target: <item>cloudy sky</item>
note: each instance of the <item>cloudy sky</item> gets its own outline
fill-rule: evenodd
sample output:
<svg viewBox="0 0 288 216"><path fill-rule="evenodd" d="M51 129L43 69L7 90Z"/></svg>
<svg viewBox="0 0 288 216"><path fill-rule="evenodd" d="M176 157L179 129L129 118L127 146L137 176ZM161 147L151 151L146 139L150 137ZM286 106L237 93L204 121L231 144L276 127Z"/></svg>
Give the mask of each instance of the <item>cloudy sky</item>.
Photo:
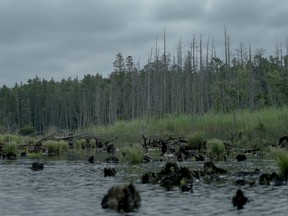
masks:
<svg viewBox="0 0 288 216"><path fill-rule="evenodd" d="M177 45L178 39L182 38L183 46L188 48L194 34L198 38L203 34L203 40L207 40L208 36L213 36L219 57L223 57L224 51L224 24L231 39L231 50L236 49L240 43L251 44L253 50L263 47L269 55L274 54L275 44L282 44L286 55L286 41L288 34L288 0L282 0L24 0L0 0L0 87L4 84L11 87L20 82L26 83L28 79L38 77L50 80L52 78L59 80L77 76L81 79L84 74L94 74L99 73L106 76L113 71L113 62L117 53L122 53L124 57L131 55L136 63L140 58L141 66L147 64L147 58L158 37L158 45L163 45L163 33L166 29L167 49L172 53Z"/></svg>

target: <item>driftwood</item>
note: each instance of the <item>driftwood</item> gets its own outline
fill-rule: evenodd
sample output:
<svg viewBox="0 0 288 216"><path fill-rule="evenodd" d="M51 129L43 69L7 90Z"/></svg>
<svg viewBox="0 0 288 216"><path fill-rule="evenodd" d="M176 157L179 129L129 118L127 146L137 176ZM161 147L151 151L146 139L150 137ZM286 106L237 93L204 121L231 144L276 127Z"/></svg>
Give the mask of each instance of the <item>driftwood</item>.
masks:
<svg viewBox="0 0 288 216"><path fill-rule="evenodd" d="M89 134L71 134L60 136L56 133L54 133L38 138L36 141L32 142L31 141L23 145L23 146L28 148L29 152L33 152L38 153L47 150L42 144L44 141L49 140L53 140L58 141L62 140L68 142L69 148L72 149L74 148L74 144L76 140L85 139L86 141L85 148L89 148L88 149L92 147L92 145L90 142L91 139L95 139L95 148L100 149L105 148L103 147L108 147L110 143L118 139L117 137L111 140L109 140L104 143L100 140L95 135ZM0 147L0 154L1 152L1 145Z"/></svg>
<svg viewBox="0 0 288 216"><path fill-rule="evenodd" d="M168 145L176 145L180 143L184 144L185 142L186 144L188 143L188 139L185 137L170 137L166 139L158 139L150 140L152 139L147 139L144 135L142 135L143 141L143 147L146 148L150 147L154 148L157 147L162 147L163 144ZM147 141L148 140L148 143Z"/></svg>
<svg viewBox="0 0 288 216"><path fill-rule="evenodd" d="M149 139L142 135L143 141L143 145L142 143L143 149L147 151L150 147L151 148L155 149L156 148L161 150L161 156L175 156L179 162L180 161L186 160L189 158L194 157L198 150L198 154L202 154L202 148L198 148L201 150L196 149L196 150L192 149L188 144L188 138L186 137L171 137L164 139ZM202 159L203 155L201 158Z"/></svg>

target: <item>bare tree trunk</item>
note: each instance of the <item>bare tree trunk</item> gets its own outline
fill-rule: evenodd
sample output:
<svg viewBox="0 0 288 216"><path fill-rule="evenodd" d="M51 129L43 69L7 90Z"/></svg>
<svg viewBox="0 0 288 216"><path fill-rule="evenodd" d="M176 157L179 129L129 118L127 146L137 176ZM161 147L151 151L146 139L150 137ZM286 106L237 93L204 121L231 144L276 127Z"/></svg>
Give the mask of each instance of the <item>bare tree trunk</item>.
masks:
<svg viewBox="0 0 288 216"><path fill-rule="evenodd" d="M286 55L288 55L288 36L286 39Z"/></svg>
<svg viewBox="0 0 288 216"><path fill-rule="evenodd" d="M267 77L265 69L263 71L264 76L268 91L270 102L273 108L275 108L273 99L269 83Z"/></svg>
<svg viewBox="0 0 288 216"><path fill-rule="evenodd" d="M199 53L199 76L200 82L199 82L200 102L200 110L199 110L201 114L205 112L205 90L206 86L205 81L206 83L205 76L205 71L203 61L203 56L202 39L202 33L200 36Z"/></svg>
<svg viewBox="0 0 288 216"><path fill-rule="evenodd" d="M250 110L254 110L255 107L254 102L254 74L253 76L254 72L252 62L252 60L251 47L249 43L249 70L250 74L249 79L249 104Z"/></svg>
<svg viewBox="0 0 288 216"><path fill-rule="evenodd" d="M168 100L167 83L168 65L167 51L166 38L166 33L164 28L164 38L163 51L164 49L163 58L163 66L161 67L162 73L163 84L162 91L162 98L163 102L162 107L162 111L166 113L168 112L167 102Z"/></svg>

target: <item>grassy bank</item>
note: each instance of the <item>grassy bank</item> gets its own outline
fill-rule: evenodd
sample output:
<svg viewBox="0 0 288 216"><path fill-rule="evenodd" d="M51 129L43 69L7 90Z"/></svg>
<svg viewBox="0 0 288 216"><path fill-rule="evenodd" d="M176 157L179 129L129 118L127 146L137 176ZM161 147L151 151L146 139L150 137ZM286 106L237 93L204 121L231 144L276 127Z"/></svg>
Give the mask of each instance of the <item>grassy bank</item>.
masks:
<svg viewBox="0 0 288 216"><path fill-rule="evenodd" d="M215 139L232 142L234 144L249 147L256 145L261 148L276 143L279 137L288 133L287 127L288 111L287 107L277 109L268 108L253 112L246 110L228 114L221 114L209 113L202 115L167 115L160 118L140 119L129 121L119 121L110 126L92 127L85 130L85 133L93 134L100 140L104 142L118 138L114 143L121 144L116 147L124 147L128 144L143 143L142 135L151 140L160 138L179 137L184 136L197 138L197 134L202 136L204 140ZM39 137L23 137L12 134L0 134L0 144L4 143L6 147L0 145L0 151L5 152L10 151L18 153L28 150L26 143L30 142L35 143ZM68 143L57 141L45 141L42 146L50 155L58 155L68 151ZM77 152L86 149L86 139L80 139L75 141L75 149ZM90 140L90 148L95 148L95 140ZM32 156L38 156L37 154Z"/></svg>
<svg viewBox="0 0 288 216"><path fill-rule="evenodd" d="M195 133L201 133L207 139L215 138L223 140L230 140L237 137L241 132L243 138L247 143L252 142L255 144L269 143L273 143L280 137L284 135L288 132L287 126L288 114L288 107L284 107L277 109L268 108L253 112L246 110L238 111L234 113L226 114L220 114L210 113L202 115L169 115L159 118L143 119L139 119L127 122L123 121L116 122L113 126L99 127L92 127L88 129L89 132L96 133L97 136L109 140L118 137L118 143L131 143L139 141L142 142L142 135L149 138L160 138L174 136L188 136Z"/></svg>

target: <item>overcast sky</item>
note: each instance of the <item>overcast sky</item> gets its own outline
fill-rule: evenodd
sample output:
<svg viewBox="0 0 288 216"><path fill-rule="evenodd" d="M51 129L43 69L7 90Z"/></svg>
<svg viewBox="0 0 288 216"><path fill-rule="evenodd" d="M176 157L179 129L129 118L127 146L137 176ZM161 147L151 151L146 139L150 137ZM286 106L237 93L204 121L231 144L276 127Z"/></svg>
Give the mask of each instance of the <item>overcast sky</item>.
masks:
<svg viewBox="0 0 288 216"><path fill-rule="evenodd" d="M224 53L224 23L231 39L231 50L236 49L240 43L251 44L253 51L257 48L264 48L269 55L274 54L275 44L282 44L286 55L286 39L288 35L288 0L282 0L0 0L0 87L4 84L11 87L20 82L26 83L28 79L32 79L36 76L49 80L53 77L56 80L78 77L82 80L84 74L102 74L106 76L113 71L113 62L117 53L122 53L125 58L130 54L136 63L140 58L142 67L147 63L147 58L151 49L155 44L157 36L159 45L163 45L163 32L166 28L167 49L172 53L177 45L178 39L182 38L184 48L190 45L194 33L197 39L203 34L203 40L207 40L209 35L214 37L218 56L222 58Z"/></svg>

